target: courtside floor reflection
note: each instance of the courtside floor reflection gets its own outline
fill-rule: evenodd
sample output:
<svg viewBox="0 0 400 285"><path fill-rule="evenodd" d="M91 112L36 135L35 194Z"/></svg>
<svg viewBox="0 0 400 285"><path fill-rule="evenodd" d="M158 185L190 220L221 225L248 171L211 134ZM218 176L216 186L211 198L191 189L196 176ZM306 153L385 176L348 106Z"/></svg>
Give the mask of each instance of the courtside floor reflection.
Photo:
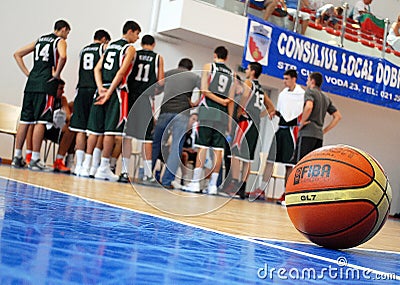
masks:
<svg viewBox="0 0 400 285"><path fill-rule="evenodd" d="M272 240L238 237L193 226L161 217L121 208L22 183L0 178L0 284L265 284L269 283L302 284L354 284L374 283L383 280L385 284L398 284L400 279L400 253L352 249L344 251L327 250L313 245Z"/></svg>

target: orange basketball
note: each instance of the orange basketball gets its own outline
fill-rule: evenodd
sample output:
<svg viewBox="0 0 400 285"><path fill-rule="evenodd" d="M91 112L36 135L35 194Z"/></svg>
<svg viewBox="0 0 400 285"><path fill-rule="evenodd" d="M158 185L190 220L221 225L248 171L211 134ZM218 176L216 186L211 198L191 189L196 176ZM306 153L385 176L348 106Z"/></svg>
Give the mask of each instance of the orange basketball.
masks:
<svg viewBox="0 0 400 285"><path fill-rule="evenodd" d="M357 246L371 239L383 226L388 216L392 196L392 192L386 174L378 162L369 154L356 148L344 145L338 145L320 148L310 153L300 160L293 170L288 179L286 189L286 204L289 217L296 228L311 241L319 245L330 248L341 249Z"/></svg>

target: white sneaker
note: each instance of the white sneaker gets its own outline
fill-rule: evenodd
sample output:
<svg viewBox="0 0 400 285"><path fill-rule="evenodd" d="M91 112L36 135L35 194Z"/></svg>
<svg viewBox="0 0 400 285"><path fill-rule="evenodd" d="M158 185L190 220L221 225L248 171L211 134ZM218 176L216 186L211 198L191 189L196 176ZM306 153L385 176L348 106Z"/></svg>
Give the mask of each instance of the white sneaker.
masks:
<svg viewBox="0 0 400 285"><path fill-rule="evenodd" d="M118 175L113 174L110 168L108 167L99 167L96 172L94 176L97 179L101 179L110 181L114 182L118 181L119 177Z"/></svg>
<svg viewBox="0 0 400 285"><path fill-rule="evenodd" d="M79 176L79 173L82 167L81 165L75 165L75 168L73 173L74 175Z"/></svg>
<svg viewBox="0 0 400 285"><path fill-rule="evenodd" d="M29 169L33 171L37 171L50 172L51 170L52 169L48 167L40 161L40 159L35 160L35 161L31 159L30 164L29 162L28 169Z"/></svg>
<svg viewBox="0 0 400 285"><path fill-rule="evenodd" d="M208 185L208 194L211 195L217 195L218 191L218 187L215 185Z"/></svg>
<svg viewBox="0 0 400 285"><path fill-rule="evenodd" d="M94 178L95 175L97 171L97 169L100 167L96 166L91 166L90 170L89 171L89 177Z"/></svg>
<svg viewBox="0 0 400 285"><path fill-rule="evenodd" d="M172 185L174 189L181 189L182 187L182 185L176 181L174 180L175 181L171 181L171 185Z"/></svg>
<svg viewBox="0 0 400 285"><path fill-rule="evenodd" d="M182 186L182 190L195 193L199 193L201 191L200 187L200 183L198 182L190 182L190 183L184 186Z"/></svg>

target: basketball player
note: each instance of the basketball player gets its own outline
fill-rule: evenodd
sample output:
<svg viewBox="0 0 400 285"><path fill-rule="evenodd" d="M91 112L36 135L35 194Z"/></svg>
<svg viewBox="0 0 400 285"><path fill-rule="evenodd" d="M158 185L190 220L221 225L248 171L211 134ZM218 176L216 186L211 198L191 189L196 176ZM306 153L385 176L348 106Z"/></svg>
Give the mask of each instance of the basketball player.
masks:
<svg viewBox="0 0 400 285"><path fill-rule="evenodd" d="M18 168L24 167L25 163L22 157L22 148L28 131L29 125L34 124L32 157L28 166L30 170L39 171L48 170L40 161L40 150L44 135L45 129L45 125L53 120L52 112L54 97L56 95L61 73L65 65L67 58L67 47L66 40L71 29L69 24L63 20L58 20L54 26L54 32L40 37L39 39L21 48L14 53L14 57L18 65L22 71L28 78L25 88L20 123L17 131L15 155L12 162L12 166ZM34 53L34 64L31 72L27 69L23 58L30 53Z"/></svg>
<svg viewBox="0 0 400 285"><path fill-rule="evenodd" d="M154 51L155 45L155 40L153 36L149 35L144 35L141 42L142 49L138 51L132 71L128 79L129 99L129 117L127 127L126 136L123 141L123 165L124 167L120 177L120 182L129 182L128 171L129 161L131 154L131 150L132 146L131 139L133 137L143 142L143 149L142 154L144 166L144 175L142 179L143 184L157 182L152 174L152 149L153 113L154 107L151 102L157 92L156 86L163 86L164 82L164 60L162 56Z"/></svg>
<svg viewBox="0 0 400 285"><path fill-rule="evenodd" d="M235 74L225 63L228 56L228 50L221 45L214 50L214 62L206 64L203 68L201 85L202 97L199 108L199 124L198 135L195 146L199 148L193 177L191 182L181 189L192 192L200 192L200 181L208 147L213 147L215 163L208 187L208 194L217 195L217 182L222 160L222 153L224 149L225 141L224 132L230 133L231 123L231 118L233 111L233 101L235 90L235 86L234 82Z"/></svg>
<svg viewBox="0 0 400 285"><path fill-rule="evenodd" d="M342 116L338 109L334 106L330 98L321 91L321 86L323 82L323 77L321 73L317 72L314 72L309 75L307 82L307 89L305 93L304 102L305 100L302 117L299 126L300 128L298 142L296 146L293 162L296 163L308 153L322 146L323 142L323 135L325 134L337 125L340 120L341 120ZM326 112L331 115L332 119L325 128L324 124Z"/></svg>
<svg viewBox="0 0 400 285"><path fill-rule="evenodd" d="M252 198L256 198L265 199L264 194L273 171L274 162L284 163L286 168L285 185L287 180L288 174L293 166L291 160L293 155L298 133L298 123L303 110L304 100L304 95L305 91L296 83L298 76L297 71L293 69L289 69L284 72L283 81L285 88L280 93L278 97L277 108L276 114L279 118L278 128L269 151L261 185L262 186L250 194Z"/></svg>
<svg viewBox="0 0 400 285"><path fill-rule="evenodd" d="M260 115L265 107L270 117L274 116L275 112L275 108L272 102L263 89L258 81L258 79L262 72L262 65L257 62L251 62L248 66L245 72L247 79L244 84L245 88L240 102L239 117L238 125L236 129L231 151L232 155L231 167L232 171L232 181L222 189L222 192L232 196L238 191L242 184L246 182L250 171L250 164L254 159L254 155L258 140L260 123ZM243 163L242 168L241 183L240 180L240 160Z"/></svg>
<svg viewBox="0 0 400 285"><path fill-rule="evenodd" d="M107 44L111 39L109 33L104 30L97 30L94 35L94 41L82 49L80 53L79 77L76 96L74 100L74 112L71 119L69 130L76 132L76 164L74 172L74 175L88 177L90 174L94 175L97 168L92 169L91 173L89 170L93 152L100 161L101 153L101 148L94 148L97 141L97 135L92 135L90 144L88 143L87 151L85 156L86 142L86 133L89 115L91 108L103 108L93 104L93 98L96 91L96 84L94 76L94 68L103 54ZM85 157L85 167L82 166Z"/></svg>
<svg viewBox="0 0 400 285"><path fill-rule="evenodd" d="M112 172L110 168L110 158L114 145L114 135L122 136L128 110L127 105L128 101L127 85L126 81L131 71L133 62L136 54L136 50L132 44L139 38L139 34L141 30L140 26L134 21L128 21L124 24L122 38L109 43L108 47L98 62L94 70L95 78L97 87L96 100L95 105L104 105L103 113L98 115L104 115L104 120L91 120L96 118L91 112L88 124L88 130L97 133L104 133L104 142L101 163L94 176L95 178L113 181L117 181L119 177Z"/></svg>
<svg viewBox="0 0 400 285"><path fill-rule="evenodd" d="M323 82L323 77L321 73L318 72L314 72L309 74L307 82L307 89L304 96L304 106L299 128L299 135L294 154L292 159L292 163L295 164L310 152L323 146L323 135L336 126L342 117L341 113L339 111L333 104L329 97L321 91L321 86ZM325 117L327 113L332 116L332 120L324 127Z"/></svg>

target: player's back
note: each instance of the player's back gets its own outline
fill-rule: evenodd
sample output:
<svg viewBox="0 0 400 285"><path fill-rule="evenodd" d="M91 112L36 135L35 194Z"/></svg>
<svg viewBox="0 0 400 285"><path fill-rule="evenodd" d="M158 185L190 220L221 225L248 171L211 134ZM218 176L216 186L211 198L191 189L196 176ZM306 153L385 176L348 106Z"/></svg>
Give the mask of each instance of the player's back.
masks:
<svg viewBox="0 0 400 285"><path fill-rule="evenodd" d="M141 95L147 89L152 86L158 81L159 59L159 55L153 51L144 49L137 52L133 68L131 73L128 79L128 84L129 92L134 94Z"/></svg>
<svg viewBox="0 0 400 285"><path fill-rule="evenodd" d="M251 92L246 104L245 108L246 112L253 122L257 125L260 123L260 114L264 107L263 108L264 102L264 91L258 80L253 80L252 83Z"/></svg>
<svg viewBox="0 0 400 285"><path fill-rule="evenodd" d="M101 57L103 53L104 44L100 43L91 43L83 48L80 53L79 77L77 88L96 88L96 85L94 75L94 68Z"/></svg>
<svg viewBox="0 0 400 285"><path fill-rule="evenodd" d="M125 53L127 49L130 45L126 39L121 38L121 39L109 43L104 55L102 70L102 76L104 86L110 85L120 68L123 62ZM123 86L126 80L123 80L119 86ZM128 74L129 76L129 71Z"/></svg>
<svg viewBox="0 0 400 285"><path fill-rule="evenodd" d="M25 92L46 92L46 82L52 78L52 73L53 67L56 67L58 54L57 53L57 44L60 38L53 33L41 36L37 41L35 45L34 56L33 55L34 63L33 67L29 75L27 83L25 88Z"/></svg>

